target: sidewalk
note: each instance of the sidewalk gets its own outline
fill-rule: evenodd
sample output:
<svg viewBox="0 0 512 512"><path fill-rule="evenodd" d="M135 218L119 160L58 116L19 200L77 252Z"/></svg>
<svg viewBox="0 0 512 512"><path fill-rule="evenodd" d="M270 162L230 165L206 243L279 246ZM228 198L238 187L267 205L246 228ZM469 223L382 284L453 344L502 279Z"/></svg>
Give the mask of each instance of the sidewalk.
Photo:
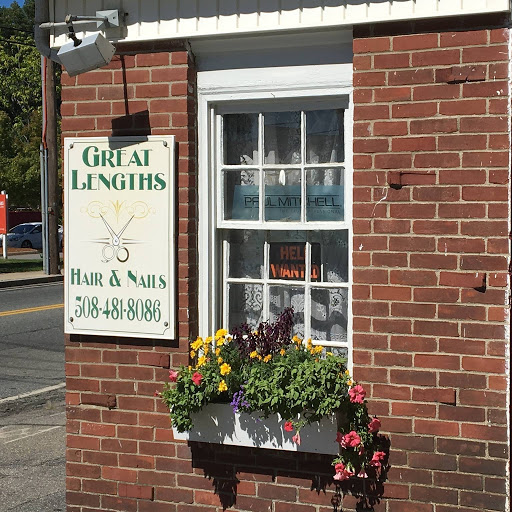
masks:
<svg viewBox="0 0 512 512"><path fill-rule="evenodd" d="M50 275L46 274L42 271L31 271L29 272L1 273L0 276L0 289L10 287L46 283L63 281L63 274L54 274Z"/></svg>

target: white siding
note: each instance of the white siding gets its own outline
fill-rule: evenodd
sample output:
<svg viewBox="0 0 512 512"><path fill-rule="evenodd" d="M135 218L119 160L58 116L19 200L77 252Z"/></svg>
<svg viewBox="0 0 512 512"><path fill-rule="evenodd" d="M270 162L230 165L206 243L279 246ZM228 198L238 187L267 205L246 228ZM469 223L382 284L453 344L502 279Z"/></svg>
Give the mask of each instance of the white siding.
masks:
<svg viewBox="0 0 512 512"><path fill-rule="evenodd" d="M126 36L121 39L127 41L172 38L188 38L218 35L227 35L317 27L319 28L385 21L502 12L510 10L509 0L377 0L365 2L358 0L116 0L49 0L53 21L63 21L66 14L91 15L97 10L119 7L128 14ZM66 41L63 35L57 34L52 44L58 47ZM117 38L117 31L106 35L113 39Z"/></svg>

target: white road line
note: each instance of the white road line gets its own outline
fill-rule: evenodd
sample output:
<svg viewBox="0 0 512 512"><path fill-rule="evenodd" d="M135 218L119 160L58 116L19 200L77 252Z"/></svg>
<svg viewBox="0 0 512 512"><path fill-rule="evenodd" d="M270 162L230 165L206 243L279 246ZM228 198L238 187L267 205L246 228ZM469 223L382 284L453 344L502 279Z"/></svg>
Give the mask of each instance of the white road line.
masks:
<svg viewBox="0 0 512 512"><path fill-rule="evenodd" d="M59 428L64 428L64 426L63 426L57 425L59 426L55 426L30 434L4 442L4 444L7 444L18 441L44 433Z"/></svg>
<svg viewBox="0 0 512 512"><path fill-rule="evenodd" d="M9 397L0 399L0 404L7 402L15 401L21 399L28 397L37 395L65 387L65 383L63 382L54 386L50 386L29 392Z"/></svg>

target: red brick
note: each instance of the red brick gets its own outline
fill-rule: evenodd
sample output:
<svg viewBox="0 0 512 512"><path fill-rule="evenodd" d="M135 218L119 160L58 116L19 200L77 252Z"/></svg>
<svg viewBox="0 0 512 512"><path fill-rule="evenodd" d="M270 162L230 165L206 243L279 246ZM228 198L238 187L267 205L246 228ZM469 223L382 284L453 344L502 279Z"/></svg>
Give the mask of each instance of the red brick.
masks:
<svg viewBox="0 0 512 512"><path fill-rule="evenodd" d="M362 120L385 119L389 119L389 107L386 105L357 105L354 110L354 120Z"/></svg>
<svg viewBox="0 0 512 512"><path fill-rule="evenodd" d="M354 71L357 71L368 70L372 69L372 57L368 55L355 55L353 58L353 67Z"/></svg>
<svg viewBox="0 0 512 512"><path fill-rule="evenodd" d="M419 419L415 419L415 433L422 434L436 435L447 436L451 436L455 437L459 435L459 427L458 423L446 421L425 420ZM445 456L439 456L442 458Z"/></svg>
<svg viewBox="0 0 512 512"><path fill-rule="evenodd" d="M508 59L508 47L505 45L497 45L495 46L485 46L469 48L463 48L462 53L462 62L474 63L475 62L498 61L503 61Z"/></svg>
<svg viewBox="0 0 512 512"><path fill-rule="evenodd" d="M389 53L391 54L375 55L373 59L374 62L373 69L386 69L409 68L409 54Z"/></svg>
<svg viewBox="0 0 512 512"><path fill-rule="evenodd" d="M440 403L455 405L456 403L456 393L455 389L451 388L415 388L412 392L412 396L413 400L418 401Z"/></svg>
<svg viewBox="0 0 512 512"><path fill-rule="evenodd" d="M392 139L392 150L397 152L412 151L432 151L436 149L436 141L434 137L403 137L399 138Z"/></svg>
<svg viewBox="0 0 512 512"><path fill-rule="evenodd" d="M490 82L484 82L463 84L462 92L463 98L476 98L480 97L487 98L500 97L507 96L508 92L508 83L503 81L494 81Z"/></svg>
<svg viewBox="0 0 512 512"><path fill-rule="evenodd" d="M137 473L135 470L118 468L114 467L104 466L101 469L101 474L103 479L107 480L111 480L123 482L135 483L137 480Z"/></svg>
<svg viewBox="0 0 512 512"><path fill-rule="evenodd" d="M457 256L453 255L445 254L410 254L410 267L413 268L440 269L457 269Z"/></svg>
<svg viewBox="0 0 512 512"><path fill-rule="evenodd" d="M354 152L359 153L370 153L387 152L389 148L388 147L389 144L387 139L382 139L371 138L367 139L356 139L354 142Z"/></svg>
<svg viewBox="0 0 512 512"><path fill-rule="evenodd" d="M482 99L483 100L468 100L446 101L441 101L439 104L439 114L449 116L481 114L485 114L487 110L486 100Z"/></svg>
<svg viewBox="0 0 512 512"><path fill-rule="evenodd" d="M457 132L457 119L420 119L418 120L412 120L410 123L410 134L424 134L447 133L452 133Z"/></svg>
<svg viewBox="0 0 512 512"><path fill-rule="evenodd" d="M444 454L410 453L409 458L411 467L448 471L452 471L457 469L457 460L455 456L451 456ZM417 424L420 423L424 426L430 423L431 425L435 423L424 420L418 420ZM449 428L453 429L453 425Z"/></svg>
<svg viewBox="0 0 512 512"><path fill-rule="evenodd" d="M120 497L136 498L139 499L153 500L154 496L154 488L149 486L129 485L120 483L118 493Z"/></svg>
<svg viewBox="0 0 512 512"><path fill-rule="evenodd" d="M390 50L390 38L386 37L378 37L376 38L359 39L355 38L353 42L353 48L354 54L367 53L384 52Z"/></svg>
<svg viewBox="0 0 512 512"><path fill-rule="evenodd" d="M433 304L423 304L401 303L396 303L391 305L391 312L392 316L402 317L421 318L434 318L436 314L436 306Z"/></svg>
<svg viewBox="0 0 512 512"><path fill-rule="evenodd" d="M437 345L434 339L423 336L391 336L390 349L397 351L404 351L412 353L415 352L433 352L437 350Z"/></svg>
<svg viewBox="0 0 512 512"><path fill-rule="evenodd" d="M384 86L386 82L386 73L381 71L377 72L355 72L353 75L353 83L355 88L360 87L367 87Z"/></svg>
<svg viewBox="0 0 512 512"><path fill-rule="evenodd" d="M448 453L456 455L462 455L479 457L480 456L485 456L486 450L486 443L480 442L456 439L442 438L437 438L437 450L442 453ZM449 406L440 406L440 409L450 409L454 410L456 408Z"/></svg>
<svg viewBox="0 0 512 512"><path fill-rule="evenodd" d="M416 101L434 100L445 99L455 99L460 97L460 90L459 86L451 84L438 84L434 85L417 86L413 88L413 100Z"/></svg>
<svg viewBox="0 0 512 512"><path fill-rule="evenodd" d="M507 131L508 123L506 116L494 117L464 117L460 118L460 133L497 133L501 132L504 133Z"/></svg>
<svg viewBox="0 0 512 512"><path fill-rule="evenodd" d="M375 136L381 136L390 135L388 136L397 135L407 135L408 131L407 122L399 121L375 121L373 129Z"/></svg>
<svg viewBox="0 0 512 512"><path fill-rule="evenodd" d="M103 70L94 70L94 71L87 73L82 74L76 77L78 85L92 85L113 84L113 74L111 71Z"/></svg>
<svg viewBox="0 0 512 512"><path fill-rule="evenodd" d="M373 323L374 331L376 332L404 334L408 334L411 333L411 320L384 319L374 318Z"/></svg>
<svg viewBox="0 0 512 512"><path fill-rule="evenodd" d="M482 320L482 321L486 319L486 313L485 308L476 306L448 305L439 305L438 316L440 318L449 319L472 320Z"/></svg>
<svg viewBox="0 0 512 512"><path fill-rule="evenodd" d="M480 256L464 255L461 257L460 266L461 270L485 270L489 271L496 270L505 270L507 267L507 258L504 256Z"/></svg>
<svg viewBox="0 0 512 512"><path fill-rule="evenodd" d="M388 71L388 85L393 86L424 84L434 83L434 71L431 69L416 69L412 70Z"/></svg>
<svg viewBox="0 0 512 512"><path fill-rule="evenodd" d="M448 303L458 302L459 298L459 291L456 289L446 288L442 288L439 287L435 288L418 288L414 290L414 300L418 302Z"/></svg>
<svg viewBox="0 0 512 512"><path fill-rule="evenodd" d="M412 91L411 87L386 87L382 88L377 88L373 89L374 96L375 102L384 102L388 103L396 101L406 101L411 100Z"/></svg>
<svg viewBox="0 0 512 512"><path fill-rule="evenodd" d="M462 162L462 166L467 168L476 167L480 168L483 167L504 167L508 166L509 157L507 152L492 152L488 151L484 152L475 152L467 152L463 154Z"/></svg>
<svg viewBox="0 0 512 512"><path fill-rule="evenodd" d="M481 422L485 421L485 409L477 409L473 407L463 407L459 405L455 407L451 406L439 406L439 419L443 420L447 420L463 422Z"/></svg>
<svg viewBox="0 0 512 512"><path fill-rule="evenodd" d="M410 403L396 402L392 404L392 414L396 416L428 417L433 417L436 413L436 406L416 403Z"/></svg>
<svg viewBox="0 0 512 512"><path fill-rule="evenodd" d="M136 67L148 67L165 66L169 65L169 58L170 54L167 52L163 52L159 53L151 53L143 54L145 53L140 53L136 55Z"/></svg>
<svg viewBox="0 0 512 512"><path fill-rule="evenodd" d="M75 476L85 478L93 478L95 479L100 478L101 472L101 467L97 465L79 464L67 462L66 467L66 474L70 476Z"/></svg>
<svg viewBox="0 0 512 512"><path fill-rule="evenodd" d="M445 170L439 172L439 180L440 184L481 184L485 183L486 179L486 172L483 170L476 170L472 169L470 170Z"/></svg>
<svg viewBox="0 0 512 512"><path fill-rule="evenodd" d="M440 218L452 218L456 219L467 218L485 218L485 204L458 203L460 204L440 204L438 212Z"/></svg>
<svg viewBox="0 0 512 512"><path fill-rule="evenodd" d="M444 387L470 388L479 389L484 389L486 386L486 379L484 375L477 375L465 373L459 373L441 372L439 375L439 386Z"/></svg>
<svg viewBox="0 0 512 512"><path fill-rule="evenodd" d="M393 50L396 51L430 49L438 47L438 34L414 34L412 35L397 36L393 37Z"/></svg>
<svg viewBox="0 0 512 512"><path fill-rule="evenodd" d="M492 358L472 357L462 357L462 368L467 371L471 371L489 373L499 373L501 374L505 372L505 363L503 359Z"/></svg>
<svg viewBox="0 0 512 512"><path fill-rule="evenodd" d="M392 105L392 118L423 118L432 117L437 114L437 103L433 102L425 103L427 102L423 102L419 103L415 102L413 103L396 104Z"/></svg>
<svg viewBox="0 0 512 512"><path fill-rule="evenodd" d="M432 321L425 321L415 320L413 330L414 334L426 335L434 335L457 336L458 334L458 327L456 323L439 321L440 322Z"/></svg>
<svg viewBox="0 0 512 512"><path fill-rule="evenodd" d="M469 31L453 32L445 32L440 34L440 47L448 47L461 46L463 47L472 45L485 44L487 43L488 34L487 30L467 30Z"/></svg>
<svg viewBox="0 0 512 512"><path fill-rule="evenodd" d="M414 159L414 166L418 168L443 168L460 167L460 158L459 154L455 153L439 153L431 153L417 154Z"/></svg>
<svg viewBox="0 0 512 512"><path fill-rule="evenodd" d="M116 429L115 425L111 425L101 424L95 423L81 422L81 433L84 435L91 435L101 437L114 437L116 434Z"/></svg>
<svg viewBox="0 0 512 512"><path fill-rule="evenodd" d="M434 373L425 371L413 370L404 370L390 369L390 383L395 384L402 384L426 386L431 386L435 385L436 377Z"/></svg>
<svg viewBox="0 0 512 512"><path fill-rule="evenodd" d="M442 136L438 137L438 146L439 150L471 150L486 149L487 145L487 135L450 135L448 136ZM463 165L465 165L464 160L466 153L463 157Z"/></svg>
<svg viewBox="0 0 512 512"><path fill-rule="evenodd" d="M414 359L414 363L415 367L421 368L442 369L448 369L457 370L461 368L460 359L459 357L455 356L436 354L429 355L419 354L415 354Z"/></svg>

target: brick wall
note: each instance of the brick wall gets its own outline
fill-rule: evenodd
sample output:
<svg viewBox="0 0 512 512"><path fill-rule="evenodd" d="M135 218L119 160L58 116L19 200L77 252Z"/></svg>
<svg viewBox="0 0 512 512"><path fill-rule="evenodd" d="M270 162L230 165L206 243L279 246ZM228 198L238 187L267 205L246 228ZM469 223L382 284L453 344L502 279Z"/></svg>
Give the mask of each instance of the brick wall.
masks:
<svg viewBox="0 0 512 512"><path fill-rule="evenodd" d="M431 512L505 510L507 446L506 309L508 246L508 32L502 29L431 32L408 36L409 25L401 24L398 31L374 37L368 29L355 31L354 49L354 335L356 376L368 390L373 412L379 415L391 439L391 472L374 510L392 512ZM258 512L338 512L329 457L173 441L166 410L154 394L168 378L168 368L187 363L187 341L197 333L196 101L193 62L184 50L117 55L109 67L70 79L63 73L63 136L105 136L113 134L175 134L178 141L178 310L179 340L173 342L74 335L67 339L66 358L68 416L67 465L68 512L118 511L155 512L253 511ZM348 495L343 500L343 511L354 510L356 499Z"/></svg>
<svg viewBox="0 0 512 512"><path fill-rule="evenodd" d="M507 389L508 324L507 291L509 244L509 142L508 29L478 29L407 34L408 25L404 24L374 37L369 28L356 31L354 42L354 232L354 335L356 378L368 384L373 412L380 415L384 431L390 431L392 467L386 487L388 511L505 510L507 458Z"/></svg>

